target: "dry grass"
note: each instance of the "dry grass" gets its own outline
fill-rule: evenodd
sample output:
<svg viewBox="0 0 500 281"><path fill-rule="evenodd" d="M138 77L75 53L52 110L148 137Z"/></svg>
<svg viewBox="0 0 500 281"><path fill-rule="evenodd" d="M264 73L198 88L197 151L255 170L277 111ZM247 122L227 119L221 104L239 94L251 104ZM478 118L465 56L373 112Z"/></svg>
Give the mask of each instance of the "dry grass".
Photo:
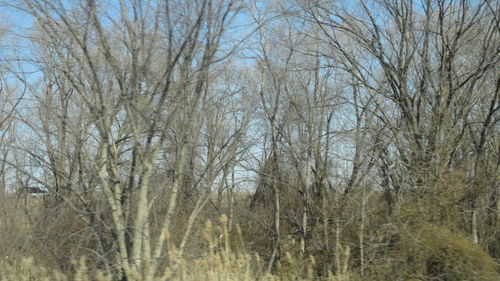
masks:
<svg viewBox="0 0 500 281"><path fill-rule="evenodd" d="M192 238L195 249L188 249L182 255L177 247L177 232L167 237L168 253L162 271L157 273L153 280L157 281L161 280L254 281L283 280L287 281L324 280L338 281L383 280L481 280L485 281L499 280L498 266L481 248L443 226L427 223L408 223L388 229L381 226L372 235L382 240L369 240L376 246L366 252L378 259L366 265L364 276L357 268L357 250L355 246L356 229L353 227L344 229L344 239L340 249L335 249L332 242L329 254L339 255L340 259L337 267L332 261L320 259L325 253L309 251L304 258L298 258L297 243L292 236L283 237L282 242L283 255L272 274L267 274L268 259L263 245L268 239L267 232L254 221L247 219L239 220L246 223L242 232L237 226L229 230L227 217L223 216L218 220L210 221L197 227L199 231ZM98 271L99 267L90 256L85 257L78 251L74 251L67 245L59 251L49 254L38 248L42 244L30 239L30 232L34 226L29 224L28 214L12 200L4 200L0 208L0 281L55 281L72 280L91 281L116 280L116 276L110 276ZM131 270L125 270L129 280L142 281L141 275ZM67 259L68 267L62 267L49 255L62 255L60 259ZM376 230L377 226L371 223L370 228ZM47 244L44 249L58 244ZM329 271L337 269L335 275ZM444 275L447 279L440 279Z"/></svg>
<svg viewBox="0 0 500 281"><path fill-rule="evenodd" d="M305 277L296 274L296 268L289 271L282 270L279 275L264 274L262 266L264 264L257 256L253 256L249 254L239 254L223 250L218 252L209 251L203 258L195 260L187 260L179 256L177 251L170 252L172 260L169 265L165 267L163 273L153 279L156 281L171 280L196 281L202 280L211 281L228 281L232 280L245 281L249 281L260 280L264 281L283 280L319 280L314 277L314 270L312 261L307 274ZM79 262L75 262L75 271L70 274L65 274L38 266L32 258L25 258L20 261L4 263L0 268L3 273L0 281L31 281L35 280L46 281L64 281L69 280L88 281L92 280L103 281L109 281L113 280L113 276L108 276L100 272L91 272L88 268L83 257ZM128 270L127 273L129 280L138 281L144 280L135 272ZM347 276L339 277L331 276L322 280L330 280L335 281L348 280ZM289 265L295 264L289 256Z"/></svg>
<svg viewBox="0 0 500 281"><path fill-rule="evenodd" d="M157 281L170 280L197 281L201 280L212 281L228 281L232 280L245 281L260 280L264 281L283 280L315 280L314 258L310 258L305 263L295 259L290 255L286 255L276 275L265 273L266 262L261 259L258 255L245 252L232 251L230 248L234 241L230 241L229 232L226 226L227 218L223 216L220 223L213 228L211 221L207 221L202 237L205 241L206 248L202 256L195 259L189 259L182 255L176 247L169 247L168 264L164 267L163 272L159 272L153 280ZM0 281L64 281L69 280L88 281L92 280L103 281L109 281L114 280L113 276L106 275L102 272L90 269L84 257L73 261L74 271L63 273L57 270L45 267L32 258L16 257L1 257L0 262ZM139 273L130 270L125 270L129 281L139 281L143 280ZM348 280L331 275L327 280L337 281ZM233 240L241 240L241 231L237 230L238 235L234 235Z"/></svg>

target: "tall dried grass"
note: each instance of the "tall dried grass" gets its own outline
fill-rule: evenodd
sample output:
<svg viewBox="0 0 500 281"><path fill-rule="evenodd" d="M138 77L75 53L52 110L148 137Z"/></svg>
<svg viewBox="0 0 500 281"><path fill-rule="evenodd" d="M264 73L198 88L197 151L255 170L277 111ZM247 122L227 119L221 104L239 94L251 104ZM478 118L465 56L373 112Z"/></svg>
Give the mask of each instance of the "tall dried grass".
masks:
<svg viewBox="0 0 500 281"><path fill-rule="evenodd" d="M314 272L314 258L310 257L306 262L293 259L291 255L287 254L276 275L265 273L266 263L258 256L245 252L231 250L230 245L235 243L229 239L241 239L241 235L230 238L230 233L227 227L227 219L223 216L219 225L213 227L211 222L207 221L203 236L206 246L203 256L193 259L188 259L183 256L178 249L173 246L169 246L167 263L164 268L153 280L158 281L171 280L198 281L202 280L211 281L227 281L234 280L243 281L304 280L316 280ZM0 258L0 281L65 281L69 280L84 281L108 281L115 280L114 276L107 275L99 271L91 270L83 256L77 261L73 261L74 268L73 272L64 273L41 266L32 258L5 258ZM126 268L125 273L129 281L140 281L144 279L140 274ZM342 281L347 280L346 275L340 276L335 276L331 275L323 280ZM240 233L239 229L235 233ZM166 239L170 239L167 234ZM166 243L171 245L174 243Z"/></svg>

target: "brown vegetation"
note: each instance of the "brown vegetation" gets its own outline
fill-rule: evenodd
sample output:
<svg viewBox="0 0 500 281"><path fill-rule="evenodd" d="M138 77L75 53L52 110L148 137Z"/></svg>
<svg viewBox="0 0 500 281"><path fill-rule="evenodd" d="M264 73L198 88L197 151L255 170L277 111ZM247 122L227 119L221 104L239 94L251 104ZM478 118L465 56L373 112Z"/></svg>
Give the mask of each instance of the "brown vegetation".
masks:
<svg viewBox="0 0 500 281"><path fill-rule="evenodd" d="M294 0L151 0L0 0L0 14L4 9L30 21L24 25L13 22L0 32L0 119L0 280L110 280L114 281L201 280L364 280L479 281L500 280L500 5L499 1L446 0L354 0L350 1Z"/></svg>

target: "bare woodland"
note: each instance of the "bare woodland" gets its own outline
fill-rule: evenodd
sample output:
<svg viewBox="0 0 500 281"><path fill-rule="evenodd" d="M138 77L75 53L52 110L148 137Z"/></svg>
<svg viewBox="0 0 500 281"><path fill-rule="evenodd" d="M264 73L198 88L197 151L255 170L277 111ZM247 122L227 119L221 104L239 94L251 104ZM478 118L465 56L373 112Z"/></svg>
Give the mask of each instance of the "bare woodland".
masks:
<svg viewBox="0 0 500 281"><path fill-rule="evenodd" d="M491 0L332 0L8 0L0 3L0 85L0 280L457 280L500 280L500 1Z"/></svg>

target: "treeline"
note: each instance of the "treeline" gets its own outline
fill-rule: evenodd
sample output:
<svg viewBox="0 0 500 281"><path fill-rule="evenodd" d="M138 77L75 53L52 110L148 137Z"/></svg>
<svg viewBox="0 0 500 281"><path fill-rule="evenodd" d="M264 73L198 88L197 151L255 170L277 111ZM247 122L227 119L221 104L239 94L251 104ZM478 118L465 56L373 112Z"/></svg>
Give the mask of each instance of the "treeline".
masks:
<svg viewBox="0 0 500 281"><path fill-rule="evenodd" d="M0 268L8 277L43 278L43 267L70 275L103 273L113 280L255 280L259 279L312 280L498 280L500 255L500 9L499 1L403 0L302 1L190 0L156 1L126 0L1 0L0 9L13 14L1 36L0 95ZM21 263L22 257L32 256L35 262ZM29 20L29 27L16 21Z"/></svg>

